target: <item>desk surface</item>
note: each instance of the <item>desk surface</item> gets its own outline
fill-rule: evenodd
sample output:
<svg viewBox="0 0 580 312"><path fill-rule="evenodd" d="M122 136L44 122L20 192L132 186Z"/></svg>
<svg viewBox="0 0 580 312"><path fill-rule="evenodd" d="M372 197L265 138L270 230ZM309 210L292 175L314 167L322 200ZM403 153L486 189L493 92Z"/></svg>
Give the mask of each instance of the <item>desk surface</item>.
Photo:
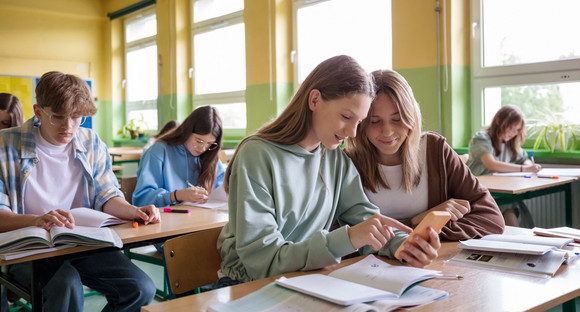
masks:
<svg viewBox="0 0 580 312"><path fill-rule="evenodd" d="M458 252L457 242L445 242L440 250L438 259L425 268L439 270L446 274L459 274L465 277L461 280L429 280L420 285L452 292L453 295L425 306L413 309L413 311L444 311L448 310L461 311L544 311L574 298L580 296L580 261L570 265L563 265L554 277L550 278L538 277L502 272L465 265L446 262ZM274 277L264 279L189 296L150 305L143 307L141 311L151 312L162 311L204 311L211 305L221 302L228 302L239 298L259 289L276 279ZM322 273L327 274L333 270L357 261L360 256L326 268L322 270L314 271L307 273ZM305 274L305 272L297 272L284 275L288 277ZM392 264L396 263L391 260L385 260Z"/></svg>
<svg viewBox="0 0 580 312"><path fill-rule="evenodd" d="M488 188L490 192L512 194L516 194L533 191L564 184L571 183L578 179L574 177L560 177L557 179L532 177L532 178L505 176L484 175L482 176L478 176L477 178L481 184Z"/></svg>
<svg viewBox="0 0 580 312"><path fill-rule="evenodd" d="M215 209L208 209L193 207L186 207L190 210L190 214L178 213L166 213L161 210L161 222L154 224L144 225L141 223L138 228L133 228L131 222L113 226L110 226L120 237L124 245L134 243L148 241L165 237L170 237L223 226L228 222L228 212ZM57 251L39 254L9 261L0 260L0 266L16 263L70 254L102 248L93 246L78 246L71 248L67 248Z"/></svg>

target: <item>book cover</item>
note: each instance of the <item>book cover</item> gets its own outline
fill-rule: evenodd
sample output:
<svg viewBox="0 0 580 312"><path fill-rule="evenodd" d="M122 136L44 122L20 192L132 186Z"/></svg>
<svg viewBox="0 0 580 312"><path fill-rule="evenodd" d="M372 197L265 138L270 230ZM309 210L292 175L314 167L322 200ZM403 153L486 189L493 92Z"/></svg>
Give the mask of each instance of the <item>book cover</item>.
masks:
<svg viewBox="0 0 580 312"><path fill-rule="evenodd" d="M328 275L312 274L289 278L280 278L275 282L279 285L341 305L347 305L384 299L397 299L408 289L421 282L442 275L439 271L403 266L393 266L378 259L373 255L369 255L360 261L334 271Z"/></svg>

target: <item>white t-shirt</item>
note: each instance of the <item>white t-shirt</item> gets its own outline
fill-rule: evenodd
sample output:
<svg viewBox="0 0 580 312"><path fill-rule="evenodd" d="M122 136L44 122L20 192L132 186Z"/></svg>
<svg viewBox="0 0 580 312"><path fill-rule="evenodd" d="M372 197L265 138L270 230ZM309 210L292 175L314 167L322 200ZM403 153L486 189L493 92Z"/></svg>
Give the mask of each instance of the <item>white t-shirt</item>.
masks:
<svg viewBox="0 0 580 312"><path fill-rule="evenodd" d="M26 214L31 214L42 215L52 210L58 209L67 210L78 207L83 207L86 189L82 166L80 161L74 158L74 144L71 142L62 146L57 146L50 143L44 139L40 133L38 128L34 127L33 132L38 158L36 165L32 167L30 174L25 183L23 192L24 196L23 205Z"/></svg>
<svg viewBox="0 0 580 312"><path fill-rule="evenodd" d="M379 165L383 175L386 179L391 189L378 188L378 192L374 193L365 188L365 193L371 202L379 207L382 214L386 216L400 220L408 219L428 209L428 193L426 159L426 140L422 139L419 154L422 172L419 184L408 193L405 192L401 185L402 179L402 165L390 166Z"/></svg>

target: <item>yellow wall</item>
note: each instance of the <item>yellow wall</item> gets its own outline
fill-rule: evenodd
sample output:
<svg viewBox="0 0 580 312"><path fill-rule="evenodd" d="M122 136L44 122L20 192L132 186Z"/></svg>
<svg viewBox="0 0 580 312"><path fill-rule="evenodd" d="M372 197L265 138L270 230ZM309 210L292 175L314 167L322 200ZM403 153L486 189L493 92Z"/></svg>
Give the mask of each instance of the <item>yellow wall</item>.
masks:
<svg viewBox="0 0 580 312"><path fill-rule="evenodd" d="M124 121L124 92L122 85L124 73L123 19L109 20L106 14L129 6L141 0L0 0L0 36L5 44L0 51L0 75L39 76L48 70L59 70L93 80L98 110L93 126L109 145ZM469 3L463 0L446 0L446 19L448 26L448 55L443 64L449 69L452 88L443 96L444 118L442 123L432 116L437 99L436 50L434 0L392 0L393 20L393 67L400 70L413 86L426 113L425 123L429 131L443 125L443 134L453 139L453 144L466 143L464 137L456 136L452 128L463 129L454 123L465 123L463 117L469 114L469 98L464 96L468 89L469 39L468 35ZM252 132L276 115L284 108L292 94L293 69L290 59L292 44L292 0L245 0L244 14L246 37L248 132ZM170 119L182 120L193 108L191 83L187 70L191 67L191 35L190 0L157 0L159 70L160 85L158 107L160 125ZM453 102L461 103L458 111L454 106ZM459 72L454 66L461 66Z"/></svg>

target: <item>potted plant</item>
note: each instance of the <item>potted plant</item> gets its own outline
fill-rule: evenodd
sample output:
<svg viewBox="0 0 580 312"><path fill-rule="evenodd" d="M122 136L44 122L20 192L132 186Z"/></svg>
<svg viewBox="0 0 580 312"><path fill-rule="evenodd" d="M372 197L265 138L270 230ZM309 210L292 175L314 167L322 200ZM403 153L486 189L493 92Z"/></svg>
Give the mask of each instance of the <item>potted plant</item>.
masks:
<svg viewBox="0 0 580 312"><path fill-rule="evenodd" d="M546 115L544 120L530 120L527 127L527 133L530 138L535 139L533 147L534 150L538 148L541 144L548 149L553 152L558 149L563 151L574 150L576 146L576 134L580 132L580 124L567 121L562 113L552 113Z"/></svg>
<svg viewBox="0 0 580 312"><path fill-rule="evenodd" d="M138 120L134 118L131 119L130 122L122 126L119 130L117 134L122 135L126 137L130 137L132 139L136 139L141 133L141 126L144 122L144 118L142 114L141 113L141 118Z"/></svg>

